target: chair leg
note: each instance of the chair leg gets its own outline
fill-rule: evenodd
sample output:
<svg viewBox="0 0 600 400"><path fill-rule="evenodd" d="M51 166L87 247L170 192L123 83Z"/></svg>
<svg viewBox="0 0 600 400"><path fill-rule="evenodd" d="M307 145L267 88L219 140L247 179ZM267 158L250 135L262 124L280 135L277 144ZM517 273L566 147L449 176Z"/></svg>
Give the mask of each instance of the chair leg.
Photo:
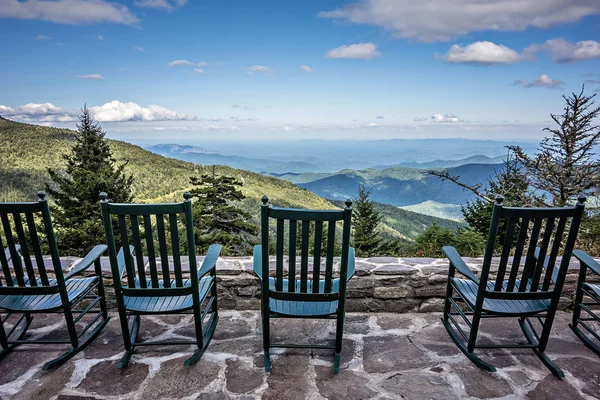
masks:
<svg viewBox="0 0 600 400"><path fill-rule="evenodd" d="M547 338L543 332L539 342L540 344L540 348L534 348L533 351L547 368L557 377L561 379L564 378L564 374L562 370L552 361L548 357L544 352ZM528 342L532 344L536 342L534 335L531 331L526 325L527 321L527 317L523 318L519 318L519 323L521 327ZM544 331L546 331L546 327L544 325ZM548 333L550 328L547 328ZM546 325L547 321L543 324Z"/></svg>
<svg viewBox="0 0 600 400"><path fill-rule="evenodd" d="M336 338L334 358L334 374L338 374L340 365L340 356L342 348L343 336L343 331L344 317L343 313L340 313L337 318L336 327Z"/></svg>
<svg viewBox="0 0 600 400"><path fill-rule="evenodd" d="M106 318L103 318L89 334L81 341L79 341L78 346L71 349L55 359L48 362L44 365L42 369L46 371L59 366L63 364L71 358L77 354L89 345L98 335L103 329L109 321L110 317Z"/></svg>
<svg viewBox="0 0 600 400"><path fill-rule="evenodd" d="M2 348L3 348L0 352L0 360L4 359L18 344L13 343L11 344L7 343L9 338L6 335L3 324L0 319L2 342ZM16 324L21 324L21 320L25 319L25 322L18 332L16 334L16 340L21 340L26 333L30 325L33 318L30 314L21 314L21 317L17 320Z"/></svg>
<svg viewBox="0 0 600 400"><path fill-rule="evenodd" d="M459 338L459 336L449 320L442 319L442 321L451 338L464 355L468 357L476 366L482 369L486 370L490 372L496 372L496 368L490 364L487 363L482 360L473 353L468 351L467 347L465 342Z"/></svg>
<svg viewBox="0 0 600 400"><path fill-rule="evenodd" d="M267 312L267 315L262 315L263 340L264 358L264 362L265 372L270 372L271 370L270 356L269 352L270 348L270 325L269 316Z"/></svg>
<svg viewBox="0 0 600 400"><path fill-rule="evenodd" d="M139 332L140 324L140 315L134 315L133 320L131 326L131 332L129 332L127 322L123 327L122 323L123 336L125 344L126 352L117 364L117 368L121 369L127 366L134 351L135 346L132 344L137 340L137 336ZM127 318L124 319L127 321Z"/></svg>
<svg viewBox="0 0 600 400"><path fill-rule="evenodd" d="M198 350L196 350L192 356L184 361L184 366L190 366L196 364L201 358L211 341L218 322L218 313L212 319L211 323L207 328L206 334L202 336L202 341L198 342L199 346Z"/></svg>
<svg viewBox="0 0 600 400"><path fill-rule="evenodd" d="M597 355L600 356L600 345L595 344L579 327L579 326L574 323L570 324L569 325L569 326L576 336L581 340L583 344L591 350ZM586 326L584 325L582 324L582 326Z"/></svg>

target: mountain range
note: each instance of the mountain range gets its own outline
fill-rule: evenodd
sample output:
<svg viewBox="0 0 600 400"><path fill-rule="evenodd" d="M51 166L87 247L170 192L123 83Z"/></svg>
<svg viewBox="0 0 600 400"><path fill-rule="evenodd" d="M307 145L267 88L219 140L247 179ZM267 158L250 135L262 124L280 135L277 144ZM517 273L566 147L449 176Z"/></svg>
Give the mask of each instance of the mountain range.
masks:
<svg viewBox="0 0 600 400"><path fill-rule="evenodd" d="M190 189L189 177L201 173L214 173L233 176L244 184L241 189L246 198L239 205L251 214L253 222L258 222L260 199L266 193L274 205L285 207L324 209L335 209L337 205L314 193L285 180L244 170L236 169L226 166L196 166L192 163L159 155L130 143L107 139L117 164L127 162L125 170L134 177L133 191L136 202L157 202L180 201L184 191ZM31 201L35 199L35 194L49 179L47 168L61 169L64 164L63 156L69 152L75 137L75 132L70 130L20 123L0 117L0 157L3 161L0 165L0 201ZM383 229L385 235L400 240L412 240L420 232L434 223L451 227L460 226L458 222L416 213L384 204L377 207L385 211Z"/></svg>

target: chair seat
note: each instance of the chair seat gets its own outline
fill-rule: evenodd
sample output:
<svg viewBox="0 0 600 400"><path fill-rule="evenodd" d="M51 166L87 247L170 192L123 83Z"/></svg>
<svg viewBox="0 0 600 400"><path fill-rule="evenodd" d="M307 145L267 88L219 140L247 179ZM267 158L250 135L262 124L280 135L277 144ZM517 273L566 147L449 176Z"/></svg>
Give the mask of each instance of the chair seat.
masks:
<svg viewBox="0 0 600 400"><path fill-rule="evenodd" d="M550 300L519 300L497 299L489 299L485 298L483 304L482 311L501 314L530 313L536 313L545 311L549 308ZM452 282L457 291L459 292L471 307L475 307L477 293L479 286L476 282L466 279L453 278ZM487 285L488 290L494 290L495 286L495 282L488 282ZM507 287L508 280L503 281L503 288ZM517 279L514 286L518 287L521 282Z"/></svg>
<svg viewBox="0 0 600 400"><path fill-rule="evenodd" d="M582 286L587 290L593 292L596 296L600 298L600 283L591 283L587 282Z"/></svg>
<svg viewBox="0 0 600 400"><path fill-rule="evenodd" d="M332 301L316 302L285 300L274 299L270 298L269 303L270 311L281 315L298 316L321 316L333 314L337 312L338 304L337 300ZM339 279L334 279L332 285L332 293L339 293ZM269 289L275 291L275 278L269 277ZM324 293L325 280L319 280L319 292ZM296 279L295 291L300 293L301 281ZM289 281L286 279L283 280L283 291L287 292ZM307 283L307 293L312 292L312 280Z"/></svg>
<svg viewBox="0 0 600 400"><path fill-rule="evenodd" d="M187 310L193 308L193 299L191 294L182 296L161 296L159 292L154 296L123 296L125 307L128 311L132 311L146 313L160 313ZM205 299L211 287L214 278L210 275L199 280L198 285L200 303ZM183 287L191 287L191 280L187 279L183 281ZM164 288L164 281L159 279L159 288ZM136 288L140 288L140 280L136 279ZM147 287L151 288L151 280L147 278ZM175 287L176 282L173 278L170 286Z"/></svg>
<svg viewBox="0 0 600 400"><path fill-rule="evenodd" d="M338 302L337 300L329 302L316 302L296 301L269 299L269 303L270 311L281 315L298 316L321 316L335 314L338 308Z"/></svg>
<svg viewBox="0 0 600 400"><path fill-rule="evenodd" d="M54 294L38 295L4 295L0 296L0 308L12 311L27 312L34 312L45 311L60 308L63 306L59 293ZM79 279L70 279L65 281L69 302L72 302L80 296L92 285L96 283L97 277L90 277ZM56 286L56 280L52 278L49 282L50 286ZM41 286L41 279L36 279L39 286Z"/></svg>

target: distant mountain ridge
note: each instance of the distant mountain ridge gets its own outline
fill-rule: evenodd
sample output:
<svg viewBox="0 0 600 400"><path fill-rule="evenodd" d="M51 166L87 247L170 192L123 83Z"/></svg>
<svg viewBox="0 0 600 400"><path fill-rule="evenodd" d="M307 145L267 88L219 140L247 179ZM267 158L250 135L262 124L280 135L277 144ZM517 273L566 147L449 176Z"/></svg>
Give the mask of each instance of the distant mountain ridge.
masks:
<svg viewBox="0 0 600 400"><path fill-rule="evenodd" d="M224 165L233 168L241 169L259 173L282 171L288 171L298 173L317 170L317 166L313 164L305 162L293 161L288 162L253 158L231 155L226 155L196 146L169 144L152 145L144 146L145 149L154 153L169 157L204 165Z"/></svg>
<svg viewBox="0 0 600 400"><path fill-rule="evenodd" d="M404 167L422 169L431 169L450 168L468 164L501 164L506 158L506 156L489 157L484 155L477 155L456 160L436 160L428 162L412 162L400 163L395 165L379 166L373 167L379 169L387 169L393 167Z"/></svg>
<svg viewBox="0 0 600 400"><path fill-rule="evenodd" d="M323 197L333 199L342 199L355 194L359 186L363 185L371 190L371 198L375 201L396 206L404 206L422 203L429 200L449 204L463 204L468 200L473 198L474 194L448 181L442 181L440 178L425 174L423 170L399 167L390 169L378 170L373 168L360 171L346 170L310 181L300 182L303 175L293 175L291 181ZM457 175L461 177L461 181L469 185L480 184L485 184L500 166L496 164L469 164L446 169L452 175ZM281 177L288 179L287 175Z"/></svg>

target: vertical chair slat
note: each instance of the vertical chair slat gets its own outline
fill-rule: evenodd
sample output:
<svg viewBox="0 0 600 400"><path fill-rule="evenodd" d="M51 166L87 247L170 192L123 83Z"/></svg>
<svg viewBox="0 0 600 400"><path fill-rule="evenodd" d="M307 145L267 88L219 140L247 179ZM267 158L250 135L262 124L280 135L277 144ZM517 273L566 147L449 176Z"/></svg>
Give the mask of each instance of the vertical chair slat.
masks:
<svg viewBox="0 0 600 400"><path fill-rule="evenodd" d="M179 235L177 221L177 214L169 214L170 233L171 237L173 256L173 262L175 278L177 287L183 287L183 280L181 263L180 254L180 248Z"/></svg>
<svg viewBox="0 0 600 400"><path fill-rule="evenodd" d="M164 219L164 215L160 214L155 215L156 221L158 237L162 271L163 279L166 283L167 279L170 283L170 275L167 248L165 228Z"/></svg>
<svg viewBox="0 0 600 400"><path fill-rule="evenodd" d="M328 221L327 247L326 262L325 282L324 289L324 293L331 293L332 288L333 272L333 260L335 248L335 235L336 221Z"/></svg>
<svg viewBox="0 0 600 400"><path fill-rule="evenodd" d="M536 291L538 287L544 267L544 265L548 248L554 230L555 218L549 218L546 220L546 224L539 253L539 255L532 278L531 291Z"/></svg>
<svg viewBox="0 0 600 400"><path fill-rule="evenodd" d="M283 291L283 264L284 242L284 219L277 219L276 236L276 281L275 287L277 291Z"/></svg>
<svg viewBox="0 0 600 400"><path fill-rule="evenodd" d="M300 292L305 293L307 292L308 270L308 257L309 235L310 221L306 220L302 220L302 230L301 253L301 274L300 281L301 279L300 288Z"/></svg>
<svg viewBox="0 0 600 400"><path fill-rule="evenodd" d="M543 220L542 218L535 218L533 226L532 233L530 237L529 242L524 268L519 289L520 292L526 291L529 281L529 279L533 276L535 264L535 252Z"/></svg>
<svg viewBox="0 0 600 400"><path fill-rule="evenodd" d="M529 225L529 218L522 218L521 222L520 229L517 241L517 245L514 253L512 267L510 273L506 291L513 291L516 281L520 267L520 263L522 256L525 242L527 237Z"/></svg>
<svg viewBox="0 0 600 400"><path fill-rule="evenodd" d="M552 249L550 255L549 260L542 287L542 291L547 291L552 281L556 278L555 273L556 263L556 259L560 250L562 239L564 235L565 225L566 227L567 218L564 217L559 219L554 238Z"/></svg>
<svg viewBox="0 0 600 400"><path fill-rule="evenodd" d="M323 221L315 221L315 232L313 262L313 282L312 293L319 293L320 267L322 241Z"/></svg>
<svg viewBox="0 0 600 400"><path fill-rule="evenodd" d="M42 285L49 286L49 281L41 249L33 215L32 213L26 213L26 220L27 224L32 247L36 261L38 271L39 275ZM0 248L2 248L1 244Z"/></svg>
<svg viewBox="0 0 600 400"><path fill-rule="evenodd" d="M24 273L22 267L21 261L12 236L12 231L9 220L7 214L2 214L0 218L1 218L7 243L11 256L15 277L17 281L17 286L25 286L24 277Z"/></svg>
<svg viewBox="0 0 600 400"><path fill-rule="evenodd" d="M125 266L127 274L127 281L129 287L135 287L135 272L129 247L129 240L127 232L127 226L126 222L125 215L118 215L118 220L122 246L125 262ZM139 274L140 282L141 287L146 287L146 283L144 277L143 269L143 262L142 266L138 265Z"/></svg>
<svg viewBox="0 0 600 400"><path fill-rule="evenodd" d="M36 277L28 247L26 237L21 218L21 215L17 213L13 213L13 219L19 243L21 247L21 251L27 274L29 281L30 286L38 286L37 283Z"/></svg>
<svg viewBox="0 0 600 400"><path fill-rule="evenodd" d="M143 215L145 238L146 240L147 256L149 260L149 265L150 271L154 271L154 273L157 273L156 256L154 247L154 243L151 219L150 215L146 214ZM163 283L165 288L170 287L170 281L163 276Z"/></svg>
<svg viewBox="0 0 600 400"><path fill-rule="evenodd" d="M297 229L297 220L289 220L289 252L288 291L291 292L295 292L296 274L296 251Z"/></svg>
<svg viewBox="0 0 600 400"><path fill-rule="evenodd" d="M134 245L136 260L137 265L140 272L140 276L144 276L144 267L143 248L140 234L139 225L138 215L132 214L130 216L132 237ZM158 287L158 278L156 272L152 270L150 271L152 286ZM144 282L142 287L147 287L147 285L144 278Z"/></svg>
<svg viewBox="0 0 600 400"><path fill-rule="evenodd" d="M4 250L4 245L2 239L2 235L0 235L0 261L4 275L7 287L8 286L14 286L12 275L10 271L10 267Z"/></svg>
<svg viewBox="0 0 600 400"><path fill-rule="evenodd" d="M514 230L516 222L516 218L509 218L507 225L504 242L497 273L494 291L501 291L508 261L508 259L512 245Z"/></svg>

